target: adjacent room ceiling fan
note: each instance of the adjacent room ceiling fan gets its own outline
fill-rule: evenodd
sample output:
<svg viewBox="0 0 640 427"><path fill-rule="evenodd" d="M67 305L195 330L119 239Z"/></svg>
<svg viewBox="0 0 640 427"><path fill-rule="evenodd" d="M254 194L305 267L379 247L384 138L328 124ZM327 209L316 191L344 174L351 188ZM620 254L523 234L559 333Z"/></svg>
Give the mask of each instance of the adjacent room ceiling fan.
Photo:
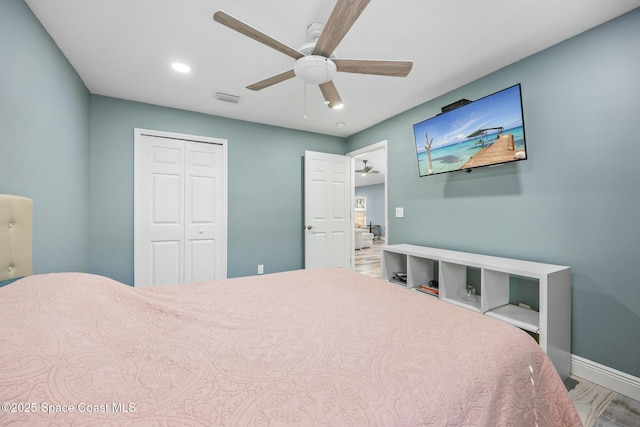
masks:
<svg viewBox="0 0 640 427"><path fill-rule="evenodd" d="M342 72L388 76L403 77L407 76L414 64L410 61L343 59L336 58L333 52L371 0L338 0L325 26L315 23L308 26L307 33L313 42L306 44L299 49L294 49L254 28L223 11L217 11L212 18L217 22L291 57L296 60L294 68L247 86L248 89L256 91L284 81L296 76L308 83L318 84L326 102L329 108L340 108L344 105L332 80L336 72Z"/></svg>
<svg viewBox="0 0 640 427"><path fill-rule="evenodd" d="M369 166L367 166L367 160L362 160L364 164L363 168L354 172L358 173L363 174L375 173L376 174L380 172L376 170L375 171L373 167Z"/></svg>

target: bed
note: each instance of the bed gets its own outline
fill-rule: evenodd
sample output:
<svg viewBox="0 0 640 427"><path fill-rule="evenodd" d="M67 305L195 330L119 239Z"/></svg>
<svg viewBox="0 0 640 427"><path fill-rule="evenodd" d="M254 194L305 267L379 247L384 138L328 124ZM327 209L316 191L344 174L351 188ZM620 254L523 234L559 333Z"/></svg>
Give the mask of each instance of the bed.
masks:
<svg viewBox="0 0 640 427"><path fill-rule="evenodd" d="M314 269L187 284L134 288L102 276L83 273L31 274L0 288L2 315L0 339L0 424L116 425L317 426L581 426L580 420L561 380L547 356L529 335L505 323L364 275L341 269Z"/></svg>

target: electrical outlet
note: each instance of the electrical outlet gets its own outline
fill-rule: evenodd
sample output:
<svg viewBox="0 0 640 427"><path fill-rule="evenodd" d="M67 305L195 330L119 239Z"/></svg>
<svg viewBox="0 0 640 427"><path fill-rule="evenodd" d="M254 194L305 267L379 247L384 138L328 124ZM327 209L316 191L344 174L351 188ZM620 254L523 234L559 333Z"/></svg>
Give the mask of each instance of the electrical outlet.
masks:
<svg viewBox="0 0 640 427"><path fill-rule="evenodd" d="M402 207L396 207L395 214L396 218L403 218L404 216L404 208Z"/></svg>
<svg viewBox="0 0 640 427"><path fill-rule="evenodd" d="M263 274L264 272L264 266L263 264L259 264L258 267L258 274Z"/></svg>

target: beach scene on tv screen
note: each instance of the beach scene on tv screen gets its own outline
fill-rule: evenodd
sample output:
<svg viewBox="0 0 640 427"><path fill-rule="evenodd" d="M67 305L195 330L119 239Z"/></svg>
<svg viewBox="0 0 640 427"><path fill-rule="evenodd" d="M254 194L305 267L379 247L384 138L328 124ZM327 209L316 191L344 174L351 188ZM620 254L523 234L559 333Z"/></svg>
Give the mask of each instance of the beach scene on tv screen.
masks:
<svg viewBox="0 0 640 427"><path fill-rule="evenodd" d="M520 94L520 86L516 85L471 103L421 122L414 125L414 133L420 176L430 175L459 170L465 170L477 167L501 164L513 161L526 159L525 137Z"/></svg>

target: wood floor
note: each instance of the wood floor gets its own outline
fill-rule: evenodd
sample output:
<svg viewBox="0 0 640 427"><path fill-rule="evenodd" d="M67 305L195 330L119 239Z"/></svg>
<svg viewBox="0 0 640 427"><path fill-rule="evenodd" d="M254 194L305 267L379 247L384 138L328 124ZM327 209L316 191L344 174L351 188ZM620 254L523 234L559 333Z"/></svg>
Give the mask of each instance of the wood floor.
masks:
<svg viewBox="0 0 640 427"><path fill-rule="evenodd" d="M373 247L360 249L355 251L355 271L371 276L380 278L381 272L381 247L386 243L382 240L373 240Z"/></svg>
<svg viewBox="0 0 640 427"><path fill-rule="evenodd" d="M578 377L572 375L565 383L567 387L585 427L640 427L640 402ZM381 248L385 242L381 240L374 240L374 245L370 248L366 248L355 251L355 270L360 273L379 278L381 274Z"/></svg>

